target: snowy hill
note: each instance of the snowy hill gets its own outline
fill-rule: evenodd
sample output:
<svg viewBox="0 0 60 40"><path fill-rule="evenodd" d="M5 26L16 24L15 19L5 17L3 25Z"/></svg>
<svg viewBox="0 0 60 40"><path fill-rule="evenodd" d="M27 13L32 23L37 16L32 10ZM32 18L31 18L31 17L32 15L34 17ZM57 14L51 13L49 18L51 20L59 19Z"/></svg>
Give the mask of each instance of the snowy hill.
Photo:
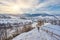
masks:
<svg viewBox="0 0 60 40"><path fill-rule="evenodd" d="M37 28L33 29L32 31L25 33L22 34L13 39L14 40L52 40L50 36L47 34L45 34L47 33L42 31L38 32Z"/></svg>
<svg viewBox="0 0 60 40"><path fill-rule="evenodd" d="M60 26L54 26L50 24L47 23L43 26L42 26L40 30L39 29L39 33L37 29L38 28L33 29L33 30L26 33L23 33L12 39L13 40L60 40L59 36L57 39L57 35L60 35L59 34L60 31L57 30L59 30ZM56 33L58 33L56 36L56 34L50 34L48 31L48 34L45 30L44 32L44 29L47 30L48 25L50 25L51 29L50 27L49 30L50 32L52 29L51 28L53 28L53 33L55 31L58 31ZM45 26L47 28L44 28ZM55 29L56 30L54 30L54 29Z"/></svg>
<svg viewBox="0 0 60 40"><path fill-rule="evenodd" d="M23 16L28 17L32 17L43 16L54 16L49 14L43 13L37 13L35 14L20 14Z"/></svg>

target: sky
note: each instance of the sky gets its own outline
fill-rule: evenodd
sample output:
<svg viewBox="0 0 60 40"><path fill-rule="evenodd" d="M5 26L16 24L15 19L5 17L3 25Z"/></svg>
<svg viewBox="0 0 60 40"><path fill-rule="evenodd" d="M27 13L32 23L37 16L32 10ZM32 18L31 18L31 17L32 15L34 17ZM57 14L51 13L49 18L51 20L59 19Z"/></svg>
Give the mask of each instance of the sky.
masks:
<svg viewBox="0 0 60 40"><path fill-rule="evenodd" d="M0 0L0 13L5 14L19 14L32 13L32 14L35 13L42 13L55 14L60 14L60 0Z"/></svg>

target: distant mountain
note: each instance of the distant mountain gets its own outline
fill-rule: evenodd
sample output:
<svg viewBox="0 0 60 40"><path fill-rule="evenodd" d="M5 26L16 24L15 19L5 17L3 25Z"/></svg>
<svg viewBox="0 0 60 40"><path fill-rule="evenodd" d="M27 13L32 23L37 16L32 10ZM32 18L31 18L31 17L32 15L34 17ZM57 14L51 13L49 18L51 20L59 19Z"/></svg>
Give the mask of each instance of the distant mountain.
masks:
<svg viewBox="0 0 60 40"><path fill-rule="evenodd" d="M0 18L11 18L15 17L20 18L31 17L36 17L40 16L44 17L47 16L51 16L55 17L56 16L60 16L60 15L56 14L58 15L55 14L55 15L44 13L34 13L36 14L30 13L25 13L23 14L15 14L17 15L11 14L0 14Z"/></svg>
<svg viewBox="0 0 60 40"><path fill-rule="evenodd" d="M49 14L43 13L39 14L41 13L37 13L35 14L24 14L22 15L28 17L32 17L43 16L54 16Z"/></svg>

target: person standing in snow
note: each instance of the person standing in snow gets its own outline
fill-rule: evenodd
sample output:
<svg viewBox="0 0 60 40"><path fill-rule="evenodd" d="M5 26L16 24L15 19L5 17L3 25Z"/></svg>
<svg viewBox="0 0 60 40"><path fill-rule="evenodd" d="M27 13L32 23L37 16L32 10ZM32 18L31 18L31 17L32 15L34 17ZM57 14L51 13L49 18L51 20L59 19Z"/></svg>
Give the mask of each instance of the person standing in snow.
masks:
<svg viewBox="0 0 60 40"><path fill-rule="evenodd" d="M37 24L37 25L38 33L41 27L44 23L43 20L39 20Z"/></svg>

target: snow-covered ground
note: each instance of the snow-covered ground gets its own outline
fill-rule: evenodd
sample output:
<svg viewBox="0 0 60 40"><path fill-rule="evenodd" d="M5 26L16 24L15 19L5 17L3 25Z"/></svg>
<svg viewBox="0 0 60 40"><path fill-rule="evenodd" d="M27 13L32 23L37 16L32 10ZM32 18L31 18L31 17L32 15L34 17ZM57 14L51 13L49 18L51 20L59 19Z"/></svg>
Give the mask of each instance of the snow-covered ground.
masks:
<svg viewBox="0 0 60 40"><path fill-rule="evenodd" d="M32 31L25 33L22 34L14 38L13 40L52 40L50 36L47 34L45 34L47 33L41 30L40 31L39 33L36 27L35 29L32 30Z"/></svg>
<svg viewBox="0 0 60 40"><path fill-rule="evenodd" d="M30 31L25 33L23 33L17 36L11 40L60 40L58 35L60 35L60 29L59 28L60 28L60 26L57 26L57 25L53 25L49 23L45 23L44 26L41 27L41 29L39 30L39 33L38 31L37 28L34 29ZM53 32L53 35L51 35L50 33L48 33L45 31L44 30L48 30L49 32ZM43 28L44 30L42 30ZM55 33L55 34L54 33ZM56 37L57 36L57 37ZM58 38L57 38L58 37Z"/></svg>
<svg viewBox="0 0 60 40"><path fill-rule="evenodd" d="M52 35L54 37L58 40L60 40L60 26L56 25L48 24L48 23L41 28L41 29L46 31L47 30L48 30L48 34Z"/></svg>
<svg viewBox="0 0 60 40"><path fill-rule="evenodd" d="M43 29L44 29L49 31L60 35L60 26L56 25L49 24L44 26L43 25Z"/></svg>

